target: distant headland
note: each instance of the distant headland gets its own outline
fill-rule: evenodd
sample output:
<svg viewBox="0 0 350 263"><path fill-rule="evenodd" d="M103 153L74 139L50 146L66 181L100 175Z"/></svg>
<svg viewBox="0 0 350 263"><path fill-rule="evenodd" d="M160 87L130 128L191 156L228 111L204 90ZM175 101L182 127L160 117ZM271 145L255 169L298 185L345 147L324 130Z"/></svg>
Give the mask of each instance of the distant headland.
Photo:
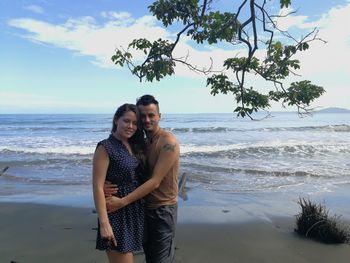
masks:
<svg viewBox="0 0 350 263"><path fill-rule="evenodd" d="M350 113L350 110L344 108L334 107L328 107L330 108L326 108L321 110L315 111L315 113Z"/></svg>

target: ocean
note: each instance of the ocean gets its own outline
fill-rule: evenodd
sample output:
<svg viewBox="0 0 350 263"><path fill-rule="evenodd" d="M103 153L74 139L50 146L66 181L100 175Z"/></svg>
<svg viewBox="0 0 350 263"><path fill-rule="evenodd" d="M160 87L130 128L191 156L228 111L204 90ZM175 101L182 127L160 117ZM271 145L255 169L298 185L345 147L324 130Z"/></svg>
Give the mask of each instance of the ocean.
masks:
<svg viewBox="0 0 350 263"><path fill-rule="evenodd" d="M278 112L271 117L256 121L238 118L233 114L162 114L161 126L175 134L181 145L181 174L187 173L186 187L188 204L215 203L225 206L226 202L231 202L237 194L249 196L270 195L274 197L288 195L299 196L333 192L341 187L350 185L350 113L316 113L312 116L301 118L296 113ZM83 114L79 115L63 114L32 115L28 114L18 115L1 115L0 116L0 170L10 167L0 178L0 201L31 202L92 206L91 169L92 158L97 142L109 136L113 114Z"/></svg>

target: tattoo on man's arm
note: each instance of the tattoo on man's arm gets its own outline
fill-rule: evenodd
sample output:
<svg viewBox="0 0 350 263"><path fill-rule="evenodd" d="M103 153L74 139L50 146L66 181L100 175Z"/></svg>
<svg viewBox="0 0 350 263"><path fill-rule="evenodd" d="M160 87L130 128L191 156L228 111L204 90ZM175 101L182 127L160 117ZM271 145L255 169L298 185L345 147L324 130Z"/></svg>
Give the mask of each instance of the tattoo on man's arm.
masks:
<svg viewBox="0 0 350 263"><path fill-rule="evenodd" d="M176 144L168 144L168 143L164 145L163 148L164 151L173 151L174 153Z"/></svg>

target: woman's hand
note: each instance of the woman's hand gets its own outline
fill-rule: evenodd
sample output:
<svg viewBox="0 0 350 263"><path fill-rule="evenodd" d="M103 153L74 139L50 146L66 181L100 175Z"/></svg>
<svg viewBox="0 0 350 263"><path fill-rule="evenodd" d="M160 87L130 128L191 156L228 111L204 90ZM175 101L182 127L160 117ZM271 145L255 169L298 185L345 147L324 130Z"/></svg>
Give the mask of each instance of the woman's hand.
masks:
<svg viewBox="0 0 350 263"><path fill-rule="evenodd" d="M117 242L114 236L112 228L109 222L107 223L100 223L100 231L101 237L103 240L107 240L116 247L117 246Z"/></svg>

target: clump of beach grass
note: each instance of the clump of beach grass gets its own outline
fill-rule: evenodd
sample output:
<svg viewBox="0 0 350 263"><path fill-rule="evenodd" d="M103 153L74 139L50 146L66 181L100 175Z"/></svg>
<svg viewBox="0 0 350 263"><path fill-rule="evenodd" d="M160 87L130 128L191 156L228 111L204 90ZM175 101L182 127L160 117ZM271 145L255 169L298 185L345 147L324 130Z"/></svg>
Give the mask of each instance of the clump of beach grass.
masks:
<svg viewBox="0 0 350 263"><path fill-rule="evenodd" d="M349 233L344 227L340 225L339 220L340 216L335 215L331 216L329 214L329 210L325 206L321 204L317 204L309 200L310 199L300 198L298 202L301 208L301 212L296 216L296 226L295 231L299 234L305 237L313 239L321 242L329 244L344 243L349 243L350 237Z"/></svg>

